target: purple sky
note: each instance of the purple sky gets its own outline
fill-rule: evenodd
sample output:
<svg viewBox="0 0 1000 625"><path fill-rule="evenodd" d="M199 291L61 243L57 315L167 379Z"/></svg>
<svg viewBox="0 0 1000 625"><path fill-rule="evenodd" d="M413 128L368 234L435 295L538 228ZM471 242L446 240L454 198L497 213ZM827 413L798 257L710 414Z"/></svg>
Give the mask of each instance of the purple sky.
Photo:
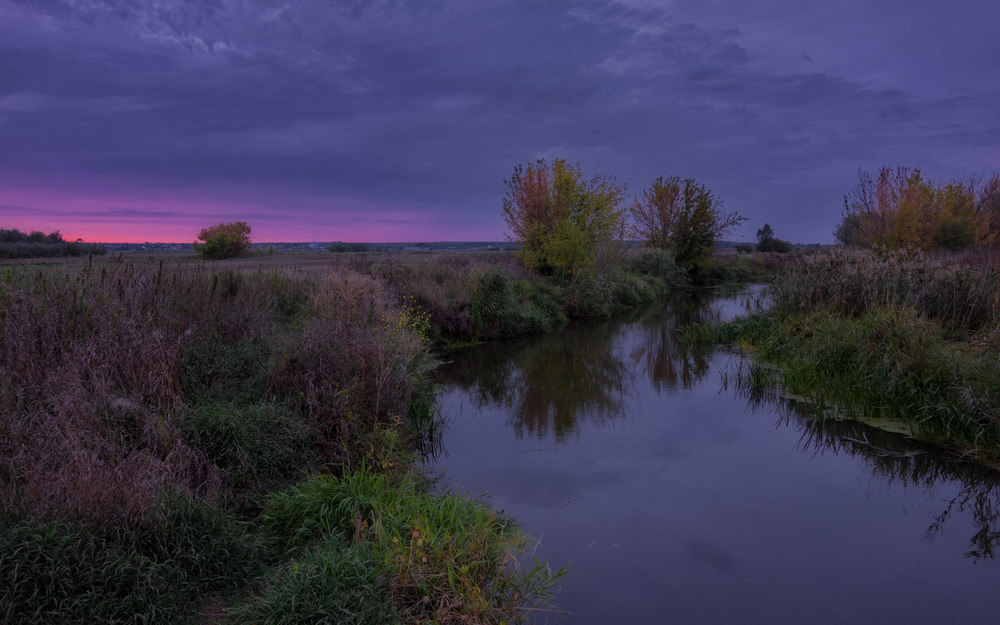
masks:
<svg viewBox="0 0 1000 625"><path fill-rule="evenodd" d="M731 238L751 240L766 221L779 237L803 243L829 242L859 166L873 170L883 164L917 166L938 182L1000 170L1000 5L986 0L841 0L821 3L798 0L603 0L569 2L538 0L0 0L0 228L60 230L67 238L110 241L192 241L201 227L222 221L247 220L259 241L344 241L503 240L507 234L500 210L505 184L515 165L543 157L579 162L585 174L610 174L636 195L659 175L696 178L749 221Z"/></svg>

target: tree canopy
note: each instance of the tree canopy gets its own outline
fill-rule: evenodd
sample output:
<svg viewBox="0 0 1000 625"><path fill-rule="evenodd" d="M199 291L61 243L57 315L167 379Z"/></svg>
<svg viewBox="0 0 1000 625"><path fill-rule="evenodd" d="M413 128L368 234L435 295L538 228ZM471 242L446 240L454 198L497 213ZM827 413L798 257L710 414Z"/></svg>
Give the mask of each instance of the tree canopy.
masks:
<svg viewBox="0 0 1000 625"><path fill-rule="evenodd" d="M938 184L925 177L919 168L883 166L874 174L862 169L858 169L858 180L851 192L845 195L843 220L833 234L843 244L866 247L881 246L893 249L907 247L929 250L934 249L958 250L979 246L1000 246L1000 173L988 178Z"/></svg>
<svg viewBox="0 0 1000 625"><path fill-rule="evenodd" d="M565 276L574 276L593 267L602 248L621 238L624 234L625 212L622 206L625 190L613 177L595 175L587 181L578 166L569 165L564 159L556 159L550 164L541 159L532 164L516 167L511 178L505 181L506 191L503 201L503 213L513 239L521 243L521 255L526 266L548 273L557 272Z"/></svg>
<svg viewBox="0 0 1000 625"><path fill-rule="evenodd" d="M205 228L198 234L198 238L202 243L194 242L193 246L196 252L203 257L213 259L222 259L236 257L249 250L251 246L251 229L249 225L242 221L230 223L221 223Z"/></svg>
<svg viewBox="0 0 1000 625"><path fill-rule="evenodd" d="M633 221L632 234L646 241L649 246L671 251L677 264L690 272L696 273L706 267L713 249L720 238L747 219L735 213L726 214L722 209L722 201L717 199L704 185L691 178L683 179L677 176L666 178L660 176L643 193L642 198L636 198L630 210Z"/></svg>

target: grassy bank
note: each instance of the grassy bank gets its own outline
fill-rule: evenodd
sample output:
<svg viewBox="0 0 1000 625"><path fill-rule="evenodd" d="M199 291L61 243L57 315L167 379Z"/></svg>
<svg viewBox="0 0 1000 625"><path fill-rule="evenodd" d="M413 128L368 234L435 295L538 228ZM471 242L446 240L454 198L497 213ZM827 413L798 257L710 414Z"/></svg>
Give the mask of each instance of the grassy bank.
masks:
<svg viewBox="0 0 1000 625"><path fill-rule="evenodd" d="M76 268L0 266L0 622L275 622L384 622L517 622L548 597L552 577L543 565L522 567L526 539L514 524L467 497L439 493L413 471L411 452L429 432L434 416L428 314L386 279L343 266L312 272L235 269L223 262L213 266L114 259Z"/></svg>
<svg viewBox="0 0 1000 625"><path fill-rule="evenodd" d="M440 492L414 470L414 453L434 443L433 346L447 347L509 336L551 331L573 319L610 317L690 285L687 277L664 251L636 250L617 265L569 278L528 272L514 254L500 252L420 255L338 255L330 258L256 257L207 264L180 257L141 260L122 256L75 263L0 266L0 569L0 621L44 624L52 621L335 623L521 622L549 603L556 578L544 564L526 562L527 540L514 523L468 497ZM735 256L716 265L714 280L745 276L763 266L759 261Z"/></svg>
<svg viewBox="0 0 1000 625"><path fill-rule="evenodd" d="M980 256L932 257L916 252L873 252L837 251L803 258L769 288L770 311L714 328L689 328L686 336L692 340L718 340L736 345L753 355L749 365L743 369L744 382L759 388L777 388L786 395L801 397L850 417L872 419L946 447L967 458L992 465L1000 464L1000 268L994 258Z"/></svg>

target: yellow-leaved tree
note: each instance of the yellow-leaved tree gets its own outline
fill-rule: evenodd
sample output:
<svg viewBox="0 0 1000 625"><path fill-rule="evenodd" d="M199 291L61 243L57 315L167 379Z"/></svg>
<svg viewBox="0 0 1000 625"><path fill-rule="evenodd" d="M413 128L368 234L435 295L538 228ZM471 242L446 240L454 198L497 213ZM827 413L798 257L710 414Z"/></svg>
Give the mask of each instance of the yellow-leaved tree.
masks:
<svg viewBox="0 0 1000 625"><path fill-rule="evenodd" d="M586 180L578 166L569 165L564 159L556 159L550 164L541 159L532 164L515 167L513 176L505 182L507 188L503 203L503 213L510 232L510 239L520 242L522 258L526 266L547 274L557 273L565 277L574 277L594 267L599 257L620 242L624 235L625 213L622 204L625 194L625 187L616 183L614 177L596 176Z"/></svg>

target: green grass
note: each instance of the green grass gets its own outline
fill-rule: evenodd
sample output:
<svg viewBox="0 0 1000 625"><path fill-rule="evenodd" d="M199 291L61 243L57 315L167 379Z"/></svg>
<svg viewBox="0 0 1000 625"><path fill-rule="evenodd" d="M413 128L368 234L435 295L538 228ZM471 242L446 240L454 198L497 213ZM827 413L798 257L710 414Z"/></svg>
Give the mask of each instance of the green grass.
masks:
<svg viewBox="0 0 1000 625"><path fill-rule="evenodd" d="M352 545L338 536L329 536L298 552L298 557L289 559L268 574L260 594L230 609L229 616L232 623L255 623L263 625L390 625L402 622L402 617L395 606L387 579L371 545Z"/></svg>
<svg viewBox="0 0 1000 625"><path fill-rule="evenodd" d="M949 332L938 322L925 318L912 309L875 306L852 318L821 311L752 316L715 327L688 327L682 336L687 341L725 342L736 346L751 355L750 365L742 369L743 383L756 387L777 387L785 395L805 398L820 405L835 406L837 415L866 419L904 421L918 438L941 445L971 460L996 465L1000 460L1000 364L989 352L966 341L948 340Z"/></svg>
<svg viewBox="0 0 1000 625"><path fill-rule="evenodd" d="M526 621L534 610L546 606L559 573L552 575L542 562L524 566L523 559L529 543L511 519L504 518L470 497L433 492L429 483L412 473L375 473L363 467L345 472L342 476L316 475L271 496L260 517L263 530L287 556L293 570L272 580L264 594L254 602L270 603L273 593L312 592L299 582L318 568L348 565L355 574L362 571L373 584L378 581L391 589L393 604L411 622L446 622L509 623ZM257 608L243 607L240 614L252 612ZM341 592L335 585L329 592Z"/></svg>
<svg viewBox="0 0 1000 625"><path fill-rule="evenodd" d="M193 621L201 598L211 593L232 590L258 572L261 547L247 531L247 525L231 513L202 501L175 495L161 499L156 522L142 528L111 533L76 521L38 520L8 515L0 518L0 622L25 624L74 623L173 623Z"/></svg>

